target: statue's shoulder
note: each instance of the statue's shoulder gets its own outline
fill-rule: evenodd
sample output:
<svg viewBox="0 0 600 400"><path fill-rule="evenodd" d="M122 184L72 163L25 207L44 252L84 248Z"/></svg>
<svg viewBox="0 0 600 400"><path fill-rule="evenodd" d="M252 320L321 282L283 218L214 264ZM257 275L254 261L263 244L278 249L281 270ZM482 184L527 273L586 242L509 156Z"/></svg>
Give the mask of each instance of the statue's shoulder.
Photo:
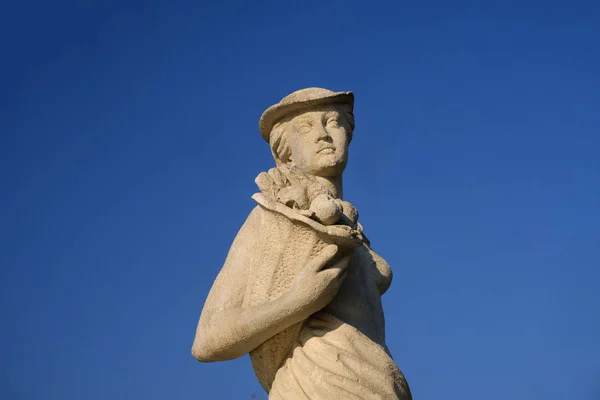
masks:
<svg viewBox="0 0 600 400"><path fill-rule="evenodd" d="M284 205L277 201L270 199L259 193L258 193L251 197L257 203L246 219L246 223L255 227L261 226L266 227L276 224L279 219L295 219L289 215L295 214L291 209L286 212L281 212Z"/></svg>
<svg viewBox="0 0 600 400"><path fill-rule="evenodd" d="M272 213L270 213L263 207L259 204L256 204L254 208L250 212L244 224L247 225L253 229L260 229L265 223L269 223L269 220Z"/></svg>
<svg viewBox="0 0 600 400"><path fill-rule="evenodd" d="M258 203L250 212L238 233L237 237L240 238L242 237L250 239L251 237L255 242L260 236L263 231L274 224L273 218L273 214L260 205Z"/></svg>
<svg viewBox="0 0 600 400"><path fill-rule="evenodd" d="M294 228L299 224L296 220L288 214L294 214L290 209L286 215L280 211L273 209L274 204L261 203L257 201L258 204L251 210L238 234L235 241L247 243L252 247L252 251L258 251L258 249L271 246L274 241L280 241L293 234Z"/></svg>
<svg viewBox="0 0 600 400"><path fill-rule="evenodd" d="M259 230L262 224L263 216L264 212L260 208L258 205L251 210L239 231L237 237L253 235Z"/></svg>

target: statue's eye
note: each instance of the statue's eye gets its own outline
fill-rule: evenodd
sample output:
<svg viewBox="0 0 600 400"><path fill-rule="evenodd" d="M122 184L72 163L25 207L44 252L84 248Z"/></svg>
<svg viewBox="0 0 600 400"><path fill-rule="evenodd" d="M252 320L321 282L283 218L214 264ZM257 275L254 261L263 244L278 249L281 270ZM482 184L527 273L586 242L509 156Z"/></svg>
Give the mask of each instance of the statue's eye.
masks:
<svg viewBox="0 0 600 400"><path fill-rule="evenodd" d="M332 117L327 120L327 126L331 127L335 127L334 128L339 126L338 123L338 118L336 117Z"/></svg>
<svg viewBox="0 0 600 400"><path fill-rule="evenodd" d="M304 134L311 132L312 128L312 126L308 123L303 123L299 125L298 128L299 133Z"/></svg>

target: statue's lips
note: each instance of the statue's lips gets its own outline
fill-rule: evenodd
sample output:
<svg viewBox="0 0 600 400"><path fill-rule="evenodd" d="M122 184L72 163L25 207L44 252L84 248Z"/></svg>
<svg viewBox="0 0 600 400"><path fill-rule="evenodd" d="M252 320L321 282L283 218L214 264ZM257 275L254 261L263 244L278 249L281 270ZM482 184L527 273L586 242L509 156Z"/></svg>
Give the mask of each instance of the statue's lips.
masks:
<svg viewBox="0 0 600 400"><path fill-rule="evenodd" d="M317 151L318 154L331 154L335 152L335 148L333 147L326 147Z"/></svg>

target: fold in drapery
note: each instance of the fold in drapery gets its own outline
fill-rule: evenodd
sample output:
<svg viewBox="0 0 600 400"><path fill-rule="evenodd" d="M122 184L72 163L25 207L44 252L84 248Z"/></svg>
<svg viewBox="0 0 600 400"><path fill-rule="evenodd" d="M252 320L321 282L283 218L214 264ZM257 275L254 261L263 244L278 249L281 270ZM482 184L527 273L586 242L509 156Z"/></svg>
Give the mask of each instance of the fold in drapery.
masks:
<svg viewBox="0 0 600 400"><path fill-rule="evenodd" d="M385 349L364 335L359 330L327 313L321 312L312 316L304 326L292 355L277 373L269 395L269 400L287 400L291 399L322 400L345 399L351 400L378 399L410 399L410 393L403 375Z"/></svg>

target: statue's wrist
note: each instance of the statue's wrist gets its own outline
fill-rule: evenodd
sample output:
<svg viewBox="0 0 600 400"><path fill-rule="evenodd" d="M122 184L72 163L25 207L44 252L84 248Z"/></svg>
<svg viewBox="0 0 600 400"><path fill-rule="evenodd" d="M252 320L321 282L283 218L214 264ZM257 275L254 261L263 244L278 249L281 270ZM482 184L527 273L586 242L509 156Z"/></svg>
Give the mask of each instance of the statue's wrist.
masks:
<svg viewBox="0 0 600 400"><path fill-rule="evenodd" d="M284 309L289 310L289 314L292 318L296 320L301 321L307 318L313 313L310 310L311 304L305 301L299 296L297 296L294 292L290 291L281 296L282 303L281 305Z"/></svg>

